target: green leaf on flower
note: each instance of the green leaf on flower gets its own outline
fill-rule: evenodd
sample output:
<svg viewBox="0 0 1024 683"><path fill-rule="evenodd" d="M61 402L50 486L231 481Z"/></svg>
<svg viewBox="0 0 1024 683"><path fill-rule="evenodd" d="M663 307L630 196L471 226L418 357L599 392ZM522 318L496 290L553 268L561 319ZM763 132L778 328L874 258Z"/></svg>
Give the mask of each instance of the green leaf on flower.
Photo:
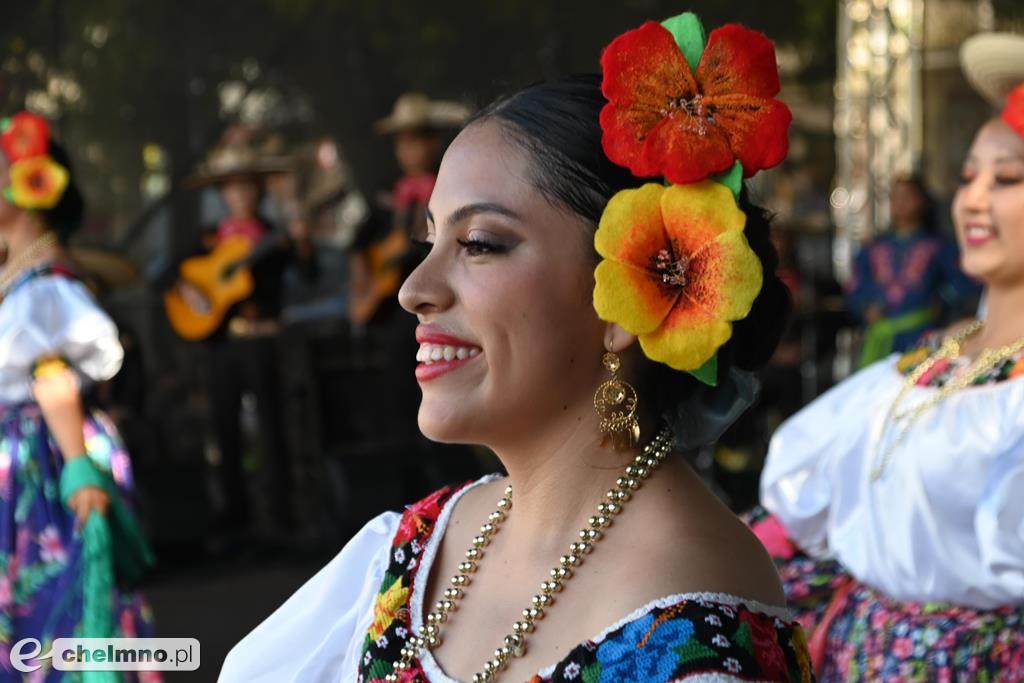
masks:
<svg viewBox="0 0 1024 683"><path fill-rule="evenodd" d="M714 181L724 185L732 191L737 203L742 189L743 175L743 169L741 161L736 161L732 167L724 173L711 177Z"/></svg>
<svg viewBox="0 0 1024 683"><path fill-rule="evenodd" d="M701 382L709 386L717 386L717 377L718 371L717 352L704 365L697 369L692 371L688 371L691 375Z"/></svg>
<svg viewBox="0 0 1024 683"><path fill-rule="evenodd" d="M672 35L695 73L706 45L706 35L700 19L693 12L686 12L661 22Z"/></svg>

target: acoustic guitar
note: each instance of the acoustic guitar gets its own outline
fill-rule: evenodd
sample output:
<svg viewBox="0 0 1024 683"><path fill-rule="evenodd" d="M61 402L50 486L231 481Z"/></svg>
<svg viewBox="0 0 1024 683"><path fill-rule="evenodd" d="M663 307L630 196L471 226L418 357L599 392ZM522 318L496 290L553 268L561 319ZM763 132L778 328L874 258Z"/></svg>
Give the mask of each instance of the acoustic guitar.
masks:
<svg viewBox="0 0 1024 683"><path fill-rule="evenodd" d="M404 229L395 228L382 240L372 245L365 250L364 258L366 271L354 273L355 279L351 286L349 308L349 318L354 324L364 325L371 320L382 303L393 296L398 292L402 282L402 274L398 261L409 247L410 241Z"/></svg>
<svg viewBox="0 0 1024 683"><path fill-rule="evenodd" d="M164 298L165 309L172 327L178 335L187 340L196 341L209 337L221 326L227 313L233 305L248 298L253 293L254 283L252 274L248 266L255 248L250 240L238 236L225 239L209 254L186 259L179 267L180 280L193 288L185 292L178 284L166 292Z"/></svg>

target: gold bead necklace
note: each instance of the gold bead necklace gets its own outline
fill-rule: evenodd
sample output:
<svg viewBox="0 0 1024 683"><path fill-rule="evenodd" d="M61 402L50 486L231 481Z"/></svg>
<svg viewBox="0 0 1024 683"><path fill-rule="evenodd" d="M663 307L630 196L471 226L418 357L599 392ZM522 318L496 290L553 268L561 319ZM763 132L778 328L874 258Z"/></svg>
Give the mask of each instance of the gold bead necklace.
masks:
<svg viewBox="0 0 1024 683"><path fill-rule="evenodd" d="M34 240L15 258L8 261L0 272L0 300L5 295L8 289L22 274L26 267L32 264L44 251L57 243L58 239L56 234L51 231L47 231Z"/></svg>
<svg viewBox="0 0 1024 683"><path fill-rule="evenodd" d="M945 339L939 349L923 361L906 379L902 388L890 407L883 425L882 438L888 433L890 428L900 427L900 430L884 449L878 463L871 472L871 482L879 481L890 463L895 451L906 439L913 426L922 415L952 394L969 386L983 374L1024 349L1024 338L996 349L986 349L961 373L952 378L926 400L902 410L900 406L905 397L924 375L934 368L940 361L954 359L960 355L960 345L964 340L978 332L983 326L983 322L975 321L958 332Z"/></svg>
<svg viewBox="0 0 1024 683"><path fill-rule="evenodd" d="M624 476L617 478L616 487L607 492L606 501L597 505L597 515L589 517L587 525L578 534L579 540L570 544L568 554L560 556L558 565L549 572L549 578L541 583L541 592L532 597L531 606L523 608L522 619L513 624L511 633L506 635L501 646L494 651L494 657L485 663L483 670L473 675L473 683L487 683L496 680L511 658L525 656L527 639L555 601L555 596L573 576L573 571L594 548L608 526L645 479L666 459L672 448L672 433L666 426L625 469ZM486 548L505 520L512 507L512 486L507 486L502 497L465 554L466 560L459 564L458 573L451 578L451 587L445 590L444 597L426 617L426 623L420 635L412 634L393 667L393 672L384 677L387 683L402 681L401 673L411 669L413 660L424 650L433 650L441 644L441 628L463 598Z"/></svg>

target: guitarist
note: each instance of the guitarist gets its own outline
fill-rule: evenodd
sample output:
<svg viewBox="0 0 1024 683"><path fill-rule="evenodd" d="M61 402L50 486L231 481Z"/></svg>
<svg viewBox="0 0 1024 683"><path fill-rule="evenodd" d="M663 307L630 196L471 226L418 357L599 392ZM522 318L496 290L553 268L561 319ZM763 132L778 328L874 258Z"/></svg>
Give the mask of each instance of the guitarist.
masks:
<svg viewBox="0 0 1024 683"><path fill-rule="evenodd" d="M229 240L243 238L253 246L244 263L253 276L252 295L231 307L218 329L206 339L208 367L206 374L214 435L221 455L220 478L225 506L221 516L222 530L230 534L246 530L252 518L242 467L243 440L239 418L243 393L254 395L257 406L262 450L271 489L268 493L275 522L286 530L292 523L290 461L283 421L278 340L283 278L287 268L295 266L306 279L316 278L315 262L308 236L300 223L290 227L291 233L278 228L259 212L269 176L290 170L286 159L268 159L252 146L238 142L215 149L189 182L194 187L215 187L227 213L219 222L204 231L194 252L212 251ZM174 285L181 297L199 311L209 304L201 289L180 278Z"/></svg>
<svg viewBox="0 0 1024 683"><path fill-rule="evenodd" d="M357 327L366 325L379 316L389 317L389 308L397 308L396 292L403 279L416 265L414 251L410 247L410 238L421 242L426 237L426 207L435 182L441 155L443 138L446 131L463 125L470 112L458 102L434 101L419 93L405 93L398 98L390 115L375 122L376 133L391 136L395 157L401 173L391 192L379 202L391 220L379 220L381 211L375 212L374 217L357 236L352 248L349 319Z"/></svg>

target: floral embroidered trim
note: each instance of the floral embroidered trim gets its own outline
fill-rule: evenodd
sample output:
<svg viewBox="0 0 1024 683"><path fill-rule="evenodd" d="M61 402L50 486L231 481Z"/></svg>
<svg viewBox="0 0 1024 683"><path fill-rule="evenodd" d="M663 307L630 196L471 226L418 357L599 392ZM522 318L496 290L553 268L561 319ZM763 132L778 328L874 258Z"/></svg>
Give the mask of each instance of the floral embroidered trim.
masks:
<svg viewBox="0 0 1024 683"><path fill-rule="evenodd" d="M973 381L972 386L988 385L1024 376L1024 350L998 364L980 375ZM908 375L942 345L943 334L936 332L925 336L918 347L903 354L896 362L896 369L900 374ZM940 361L918 381L918 386L939 388L943 386L959 371L970 364L970 359L961 357L956 359Z"/></svg>

